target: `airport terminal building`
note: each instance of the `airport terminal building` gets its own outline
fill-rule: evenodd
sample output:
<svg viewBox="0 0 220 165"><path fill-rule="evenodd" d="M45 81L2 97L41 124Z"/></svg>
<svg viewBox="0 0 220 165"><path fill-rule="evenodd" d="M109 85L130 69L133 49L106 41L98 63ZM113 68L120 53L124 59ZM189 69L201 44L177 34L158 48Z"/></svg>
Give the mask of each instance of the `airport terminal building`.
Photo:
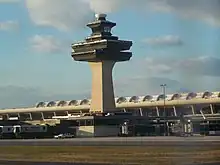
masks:
<svg viewBox="0 0 220 165"><path fill-rule="evenodd" d="M62 100L58 101L40 102L35 105L36 106L24 108L4 109L0 110L0 135L12 135L16 137L27 136L25 137L51 136L53 133L68 132L74 133L77 137L94 136L164 136L168 136L185 134L190 135L196 134L205 135L220 135L220 92L212 92L206 91L198 93L191 92L187 93L164 94L152 95L124 97L115 97L113 84L112 71L115 63L129 61L133 53L129 51L132 45L132 41L122 40L112 34L111 30L117 24L106 19L106 14L95 14L96 19L87 25L93 33L83 41L71 45L72 49L71 56L75 61L86 62L89 64L92 71L92 86L91 99L73 100L68 101Z"/></svg>
<svg viewBox="0 0 220 165"><path fill-rule="evenodd" d="M220 135L220 92L206 92L196 93L171 94L164 97L164 95L157 95L153 96L149 95L143 96L121 97L115 98L116 108L115 113L106 113L94 114L90 112L90 99L75 100L67 101L61 101L39 102L34 107L11 109L4 109L0 110L1 119L1 123L11 122L16 120L23 121L27 123L37 124L60 125L63 127L73 127L76 135L80 137L83 136L118 136L122 131L123 125L127 125L127 133L131 136L140 136L169 135L171 136L177 134L184 133L206 135Z"/></svg>

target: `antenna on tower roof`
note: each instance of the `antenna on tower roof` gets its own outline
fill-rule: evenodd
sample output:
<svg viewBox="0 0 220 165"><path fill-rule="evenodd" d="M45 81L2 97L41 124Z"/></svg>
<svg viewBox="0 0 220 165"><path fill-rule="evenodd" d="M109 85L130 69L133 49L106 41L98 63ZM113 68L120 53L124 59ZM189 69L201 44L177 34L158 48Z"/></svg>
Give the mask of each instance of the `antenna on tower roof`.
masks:
<svg viewBox="0 0 220 165"><path fill-rule="evenodd" d="M99 20L105 20L107 15L102 13L98 14L95 14L96 19Z"/></svg>

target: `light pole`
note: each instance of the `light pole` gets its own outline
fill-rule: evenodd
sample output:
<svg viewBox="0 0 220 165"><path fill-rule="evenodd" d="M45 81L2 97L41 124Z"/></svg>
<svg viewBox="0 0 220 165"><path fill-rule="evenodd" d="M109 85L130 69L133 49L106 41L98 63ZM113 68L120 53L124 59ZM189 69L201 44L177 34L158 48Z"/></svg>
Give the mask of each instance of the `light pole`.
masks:
<svg viewBox="0 0 220 165"><path fill-rule="evenodd" d="M164 136L168 135L167 134L167 129L166 128L167 124L166 117L167 117L166 112L166 106L165 108L166 104L166 86L168 85L164 84L159 85L162 87L163 91L163 98L164 104L163 105L164 119Z"/></svg>

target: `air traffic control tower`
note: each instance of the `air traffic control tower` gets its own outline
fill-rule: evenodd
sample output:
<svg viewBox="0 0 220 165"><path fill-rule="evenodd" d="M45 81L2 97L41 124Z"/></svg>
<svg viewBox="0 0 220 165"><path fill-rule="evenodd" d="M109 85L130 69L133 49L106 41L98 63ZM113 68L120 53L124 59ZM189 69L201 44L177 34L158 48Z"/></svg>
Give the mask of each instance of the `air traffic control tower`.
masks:
<svg viewBox="0 0 220 165"><path fill-rule="evenodd" d="M95 17L96 17L95 21L87 24L88 27L92 29L92 34L83 41L78 43L72 44L72 56L75 61L84 61L88 62L91 68L92 72L92 87L91 100L90 113L98 113L113 112L116 110L114 92L112 76L112 72L115 62L127 61L131 59L132 53L127 51L132 47L132 41L127 41L121 40L116 36L112 36L111 29L117 24L106 20L106 14L96 14Z"/></svg>

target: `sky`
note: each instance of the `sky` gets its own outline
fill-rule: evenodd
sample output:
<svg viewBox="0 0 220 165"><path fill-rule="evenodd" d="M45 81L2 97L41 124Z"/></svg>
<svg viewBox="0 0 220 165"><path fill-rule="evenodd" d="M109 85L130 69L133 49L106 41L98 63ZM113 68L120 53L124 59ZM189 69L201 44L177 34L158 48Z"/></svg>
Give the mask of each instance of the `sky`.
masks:
<svg viewBox="0 0 220 165"><path fill-rule="evenodd" d="M115 90L115 96L132 96L137 95L160 94L162 91L160 84L167 84L167 93L214 91L220 91L220 9L220 0L101 0L0 0L0 108L10 108L31 106L40 101L63 100L90 98L91 84L91 72L87 63L74 61L71 56L71 44L80 41L91 34L90 29L86 27L86 24L93 21L95 13L106 13L108 20L118 23L112 30L113 34L122 39L134 41L131 49L133 55L130 61L126 62L117 63L113 71Z"/></svg>

